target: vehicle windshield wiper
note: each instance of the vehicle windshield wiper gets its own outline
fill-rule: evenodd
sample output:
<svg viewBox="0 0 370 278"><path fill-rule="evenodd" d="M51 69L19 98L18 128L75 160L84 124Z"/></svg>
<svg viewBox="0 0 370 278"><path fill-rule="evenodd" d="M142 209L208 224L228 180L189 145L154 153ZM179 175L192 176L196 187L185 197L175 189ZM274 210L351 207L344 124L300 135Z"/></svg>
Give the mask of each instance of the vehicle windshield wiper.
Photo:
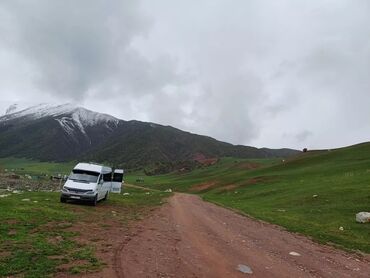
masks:
<svg viewBox="0 0 370 278"><path fill-rule="evenodd" d="M90 183L90 181L86 180L78 180L78 181L86 183Z"/></svg>
<svg viewBox="0 0 370 278"><path fill-rule="evenodd" d="M71 179L71 180L79 182L88 183L90 183L90 181L81 179Z"/></svg>

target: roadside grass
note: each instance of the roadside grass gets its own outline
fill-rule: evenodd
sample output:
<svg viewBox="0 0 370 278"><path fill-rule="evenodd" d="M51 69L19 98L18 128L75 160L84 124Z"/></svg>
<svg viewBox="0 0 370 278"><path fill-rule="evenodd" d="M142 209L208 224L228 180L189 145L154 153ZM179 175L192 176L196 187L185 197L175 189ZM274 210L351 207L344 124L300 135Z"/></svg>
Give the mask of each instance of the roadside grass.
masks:
<svg viewBox="0 0 370 278"><path fill-rule="evenodd" d="M119 213L115 218L124 227L133 220L141 218L151 208L160 204L169 194L161 192L150 192L150 194L138 189L127 189L124 191L130 195L111 194L110 199L99 203L97 207L92 207L85 205L63 204L59 202L59 193L51 192L24 192L17 194L4 192L0 194L9 194L9 196L0 198L0 277L14 276L19 277L48 277L61 271L73 274L98 271L104 267L105 263L96 257L93 245L82 243L76 239L81 235L73 230L82 223L94 223L103 228L108 219L112 218L112 208Z"/></svg>
<svg viewBox="0 0 370 278"><path fill-rule="evenodd" d="M341 149L309 152L284 161L271 160L261 161L259 168L247 167L248 163L252 164L256 161L247 161L228 158L213 166L184 174L173 173L167 175L151 177L145 177L144 183L136 183L137 175L131 176L127 179L134 183L160 189L170 188L173 190L200 194L205 200L238 210L259 219L282 226L291 231L304 234L321 243L329 243L348 250L358 250L370 254L370 224L360 224L355 222L355 214L361 211L370 211L370 143L362 144ZM195 187L209 182L210 187Z"/></svg>

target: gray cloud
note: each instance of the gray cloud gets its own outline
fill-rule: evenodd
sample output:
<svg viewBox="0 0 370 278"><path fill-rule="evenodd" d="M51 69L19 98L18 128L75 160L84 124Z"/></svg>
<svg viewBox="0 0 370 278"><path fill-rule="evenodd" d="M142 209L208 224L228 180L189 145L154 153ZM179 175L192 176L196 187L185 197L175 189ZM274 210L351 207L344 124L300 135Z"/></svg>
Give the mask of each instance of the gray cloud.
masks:
<svg viewBox="0 0 370 278"><path fill-rule="evenodd" d="M89 108L127 119L138 119L173 125L180 128L235 143L269 147L326 148L366 141L370 138L368 126L370 95L370 37L369 1L332 0L298 1L280 0L276 1L258 0L249 1L237 0L231 2L223 0L189 1L152 0L70 1L55 2L44 0L23 1L7 0L0 3L0 37L1 109L15 100L39 102L53 100L60 102L77 101Z"/></svg>
<svg viewBox="0 0 370 278"><path fill-rule="evenodd" d="M7 33L13 34L2 43L14 50L23 58L30 61L38 73L35 85L41 90L52 94L61 95L75 99L84 99L89 91L99 87L103 90L108 84L109 91L116 91L139 94L154 91L173 79L176 75L175 69L167 57L163 57L150 61L142 57L136 50L131 47L131 42L135 37L144 35L148 32L150 20L142 15L139 10L138 1L65 1L56 3L45 0L37 1L6 1L1 4L2 11L8 17L8 28L3 28L1 36L6 38Z"/></svg>
<svg viewBox="0 0 370 278"><path fill-rule="evenodd" d="M304 142L311 136L313 135L313 133L307 130L305 130L295 135L296 139L299 143Z"/></svg>

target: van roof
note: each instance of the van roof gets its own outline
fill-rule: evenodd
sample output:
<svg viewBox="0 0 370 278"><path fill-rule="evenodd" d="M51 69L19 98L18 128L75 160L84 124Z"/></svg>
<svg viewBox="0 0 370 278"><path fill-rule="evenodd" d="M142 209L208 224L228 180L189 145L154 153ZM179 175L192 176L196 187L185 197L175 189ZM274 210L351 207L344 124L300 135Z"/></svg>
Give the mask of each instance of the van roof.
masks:
<svg viewBox="0 0 370 278"><path fill-rule="evenodd" d="M109 167L102 165L90 163L78 163L74 168L74 169L90 171L100 173L108 173L112 172L112 169Z"/></svg>

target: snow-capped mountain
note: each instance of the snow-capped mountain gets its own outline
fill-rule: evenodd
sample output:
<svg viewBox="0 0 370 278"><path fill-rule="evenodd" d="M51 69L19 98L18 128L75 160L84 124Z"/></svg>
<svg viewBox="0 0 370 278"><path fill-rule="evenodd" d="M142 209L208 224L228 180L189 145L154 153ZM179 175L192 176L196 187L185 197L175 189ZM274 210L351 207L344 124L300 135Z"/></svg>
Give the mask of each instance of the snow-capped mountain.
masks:
<svg viewBox="0 0 370 278"><path fill-rule="evenodd" d="M40 104L23 109L18 109L18 104L13 104L6 110L6 114L2 117L0 117L0 123L15 119L24 118L24 120L35 120L47 117L53 118L58 122L65 132L72 136L73 136L76 130L77 129L86 135L85 128L100 124L104 124L107 128L111 129L118 124L119 120L112 116L91 111L84 108L78 107L71 104L56 105L44 103Z"/></svg>
<svg viewBox="0 0 370 278"><path fill-rule="evenodd" d="M278 150L262 149L245 146L236 146L207 137L185 132L172 127L136 121L126 121L118 119L112 116L95 112L69 104L58 105L48 104L40 104L25 108L16 104L9 107L4 115L0 117L0 157L23 157L46 161L64 161L79 160L103 162L108 162L125 167L142 167L149 164L160 163L172 163L182 161L196 161L196 157L213 158L229 156L248 158L277 157L289 156L298 152L287 149Z"/></svg>

